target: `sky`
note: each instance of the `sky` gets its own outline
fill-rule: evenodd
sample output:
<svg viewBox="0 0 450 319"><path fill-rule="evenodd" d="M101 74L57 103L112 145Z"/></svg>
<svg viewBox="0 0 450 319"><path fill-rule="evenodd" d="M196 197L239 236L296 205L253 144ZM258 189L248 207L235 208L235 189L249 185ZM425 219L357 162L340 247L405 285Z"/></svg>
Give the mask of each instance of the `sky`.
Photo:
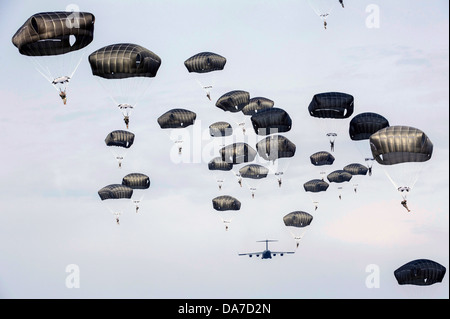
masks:
<svg viewBox="0 0 450 319"><path fill-rule="evenodd" d="M88 1L65 2L47 1L1 1L0 37L3 62L0 88L3 104L0 121L3 148L0 173L0 298L49 298L242 299L443 299L449 297L448 273L441 282L430 286L399 285L393 274L396 269L414 259L431 259L449 268L449 201L448 197L449 119L449 10L447 1L344 1L345 9L336 1L320 1L331 5L326 28L315 10L319 5L312 0L178 1ZM385 116L391 125L413 126L425 132L434 145L432 158L421 165L417 181L408 196L409 214L400 204L402 198L387 176L409 176L410 165L384 167L375 162L372 176L361 176L341 185L330 184L315 212L311 197L303 190L303 183L320 175L309 161L310 154L330 148L326 134L331 128L337 132L333 165L326 168L328 172L365 159L347 133L351 118L332 121L313 119L306 110L314 94L335 91L354 95L354 115L371 111ZM273 173L257 183L254 199L247 184L240 188L232 172L225 176L222 191L217 186L215 173L207 169L209 160L218 155L219 142L209 136L208 126L217 121L229 121L235 133L225 143L244 141L252 145L263 138L254 134L249 117L216 108L217 98L234 89L274 100L274 106L285 110L292 119L292 130L283 134L297 146L295 156L278 163L283 169L283 185L279 188ZM81 62L68 85L66 106L53 87L36 69L36 59L21 55L10 40L16 31L33 13L74 9L95 14L94 40L81 52ZM125 129L122 115L97 77L92 74L87 56L101 47L117 43L136 43L157 54L163 63L132 111L129 130L135 134L135 142L128 150L120 169L104 139L110 131ZM108 184L121 183L123 176L136 172L150 176L151 186L140 194L144 195L138 214L130 202L117 225L105 202L100 200L97 191ZM225 68L210 75L214 82L210 101L183 63L187 58L207 50L227 57ZM194 125L185 129L182 155L178 155L172 132L161 129L156 118L172 108L186 108L198 114ZM220 195L231 195L241 201L241 210L234 212L228 232L210 201ZM314 217L312 223L305 228L298 248L282 217L293 211L306 211ZM264 249L264 239L279 240L268 247L273 250L296 251L293 255L276 256L268 260L237 255ZM241 133L240 122L245 122L246 134ZM255 163L269 164L258 157ZM357 193L352 189L357 180Z"/></svg>

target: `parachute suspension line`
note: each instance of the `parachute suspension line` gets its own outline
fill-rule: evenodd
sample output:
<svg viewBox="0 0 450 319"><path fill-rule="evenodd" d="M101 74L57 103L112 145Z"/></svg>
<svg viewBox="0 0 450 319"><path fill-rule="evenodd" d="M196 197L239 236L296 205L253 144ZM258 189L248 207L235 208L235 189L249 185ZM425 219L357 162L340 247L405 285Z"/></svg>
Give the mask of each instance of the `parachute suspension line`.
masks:
<svg viewBox="0 0 450 319"><path fill-rule="evenodd" d="M400 188L399 187L394 181L391 177L387 170L383 167L383 169L385 173L385 174L391 182L395 188L396 189Z"/></svg>

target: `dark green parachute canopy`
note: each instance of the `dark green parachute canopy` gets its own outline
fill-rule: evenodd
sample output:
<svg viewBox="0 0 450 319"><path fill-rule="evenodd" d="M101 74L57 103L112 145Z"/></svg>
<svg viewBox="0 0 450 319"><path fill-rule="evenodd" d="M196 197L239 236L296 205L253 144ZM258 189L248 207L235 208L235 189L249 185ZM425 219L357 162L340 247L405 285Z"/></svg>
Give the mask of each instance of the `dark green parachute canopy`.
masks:
<svg viewBox="0 0 450 319"><path fill-rule="evenodd" d="M336 170L327 175L327 179L331 182L339 183L346 182L350 181L353 175L343 170Z"/></svg>
<svg viewBox="0 0 450 319"><path fill-rule="evenodd" d="M141 173L131 173L122 178L122 185L124 185L130 187L134 189L148 189L150 186L150 180L149 176L146 175Z"/></svg>
<svg viewBox="0 0 450 319"><path fill-rule="evenodd" d="M123 43L106 46L97 50L89 55L89 61L93 75L108 79L120 79L134 77L155 77L161 64L161 58L151 51L137 44Z"/></svg>
<svg viewBox="0 0 450 319"><path fill-rule="evenodd" d="M352 118L349 125L349 134L351 139L356 141L369 139L371 135L379 130L389 126L388 120L384 117L376 113L368 112L364 112L366 113L361 113Z"/></svg>
<svg viewBox="0 0 450 319"><path fill-rule="evenodd" d="M292 121L289 115L285 110L278 108L270 108L264 109L258 112L251 116L251 120L255 133L259 135L267 135L275 133L289 132L292 126Z"/></svg>
<svg viewBox="0 0 450 319"><path fill-rule="evenodd" d="M306 212L302 211L295 211L288 214L283 217L284 224L287 226L300 227L304 227L309 226L313 219L313 216Z"/></svg>
<svg viewBox="0 0 450 319"><path fill-rule="evenodd" d="M255 97L250 99L248 104L242 109L242 113L245 115L253 115L259 112L264 109L271 108L274 106L274 101L264 97Z"/></svg>
<svg viewBox="0 0 450 319"><path fill-rule="evenodd" d="M296 145L287 138L281 135L271 135L260 141L256 144L256 148L259 155L265 159L271 161L281 158L289 158L294 156L296 151Z"/></svg>
<svg viewBox="0 0 450 319"><path fill-rule="evenodd" d="M347 165L342 169L347 172L348 172L353 175L366 175L368 171L368 168L364 165L357 163L352 163Z"/></svg>
<svg viewBox="0 0 450 319"><path fill-rule="evenodd" d="M189 73L193 72L198 73L206 73L208 72L222 70L226 63L226 58L215 53L209 52L201 52L191 57L184 62L184 64L189 72Z"/></svg>
<svg viewBox="0 0 450 319"><path fill-rule="evenodd" d="M233 131L232 126L227 122L221 121L213 123L209 127L210 135L213 137L229 136L232 135Z"/></svg>
<svg viewBox="0 0 450 319"><path fill-rule="evenodd" d="M109 185L104 187L98 191L98 195L100 196L101 200L114 199L130 199L132 196L133 192L133 188L130 187L125 185L119 184L111 184Z"/></svg>
<svg viewBox="0 0 450 319"><path fill-rule="evenodd" d="M419 259L408 262L394 271L394 275L397 280L399 285L406 285L406 284L422 286L427 286L442 282L443 279L446 272L446 268L440 264L434 261L426 259Z"/></svg>
<svg viewBox="0 0 450 319"><path fill-rule="evenodd" d="M269 170L265 167L261 165L257 164L249 164L239 169L239 174L240 172L241 177L245 178L256 179L261 179L267 177Z"/></svg>
<svg viewBox="0 0 450 319"><path fill-rule="evenodd" d="M312 100L309 105L308 109L311 116L321 118L327 118L340 119L347 118L351 116L354 110L354 100L353 96L345 93L335 92L327 92L314 95Z"/></svg>
<svg viewBox="0 0 450 319"><path fill-rule="evenodd" d="M241 204L241 202L235 198L231 196L227 195L222 195L224 196L219 196L215 198L212 200L213 206L214 209L218 211L236 210L240 210Z"/></svg>
<svg viewBox="0 0 450 319"><path fill-rule="evenodd" d="M216 101L216 106L224 111L234 112L233 113L241 111L249 102L250 96L248 92L240 90L235 90L224 94Z"/></svg>
<svg viewBox="0 0 450 319"><path fill-rule="evenodd" d="M257 154L257 152L250 146L246 143L241 142L237 142L226 146L220 149L219 153L220 152L222 160L228 163L238 164L246 162L250 162L254 160Z"/></svg>
<svg viewBox="0 0 450 319"><path fill-rule="evenodd" d="M228 163L224 161L223 161L221 157L214 157L208 164L208 169L211 170L229 171L233 168L233 164L232 163Z"/></svg>
<svg viewBox="0 0 450 319"><path fill-rule="evenodd" d="M134 134L128 131L120 130L117 130L110 132L105 139L105 142L107 146L114 146L128 148L133 144L135 136Z"/></svg>
<svg viewBox="0 0 450 319"><path fill-rule="evenodd" d="M157 120L158 123L162 129L177 128L184 128L194 124L196 117L196 113L189 110L183 109L171 109L159 117Z"/></svg>
<svg viewBox="0 0 450 319"><path fill-rule="evenodd" d="M433 144L424 132L416 128L405 126L390 126L376 132L369 137L370 145L373 157L379 164L386 165L392 165L400 163L413 162L423 162L427 161L431 158L433 150Z"/></svg>
<svg viewBox="0 0 450 319"><path fill-rule="evenodd" d="M305 191L309 192L313 192L315 193L319 192L326 191L329 186L329 185L326 181L319 179L313 179L303 184Z"/></svg>
<svg viewBox="0 0 450 319"><path fill-rule="evenodd" d="M84 48L91 43L93 39L95 18L93 14L86 12L44 12L32 15L17 31L14 35L12 39L13 44L18 48L21 54L29 56L47 56L64 54L70 52ZM75 41L71 46L70 41L71 36L75 36Z"/></svg>
<svg viewBox="0 0 450 319"><path fill-rule="evenodd" d="M331 153L324 151L320 151L311 155L310 158L311 163L315 166L332 165L335 159L333 155Z"/></svg>

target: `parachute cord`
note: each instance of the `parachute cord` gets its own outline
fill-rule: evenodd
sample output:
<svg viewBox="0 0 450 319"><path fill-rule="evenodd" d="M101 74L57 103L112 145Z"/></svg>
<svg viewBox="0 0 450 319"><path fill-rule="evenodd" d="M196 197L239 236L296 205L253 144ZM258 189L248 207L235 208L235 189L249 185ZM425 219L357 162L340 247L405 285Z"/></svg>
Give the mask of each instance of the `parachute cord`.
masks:
<svg viewBox="0 0 450 319"><path fill-rule="evenodd" d="M399 188L395 182L393 180L389 174L383 166L383 169L386 175L391 182L395 188L396 189L398 189Z"/></svg>

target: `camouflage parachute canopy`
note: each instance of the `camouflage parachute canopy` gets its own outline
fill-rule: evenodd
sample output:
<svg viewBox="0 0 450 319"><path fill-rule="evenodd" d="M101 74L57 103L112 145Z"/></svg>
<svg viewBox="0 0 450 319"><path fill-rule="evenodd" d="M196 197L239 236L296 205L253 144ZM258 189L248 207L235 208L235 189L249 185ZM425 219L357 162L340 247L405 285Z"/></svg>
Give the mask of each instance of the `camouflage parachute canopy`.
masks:
<svg viewBox="0 0 450 319"><path fill-rule="evenodd" d="M314 95L309 105L308 109L311 116L321 118L327 118L340 119L347 118L351 116L354 110L354 100L353 96L345 93L335 92L327 92Z"/></svg>
<svg viewBox="0 0 450 319"><path fill-rule="evenodd" d="M289 158L294 156L296 151L296 145L287 138L281 135L271 135L260 141L256 144L256 148L259 155L265 159L271 161L281 158Z"/></svg>
<svg viewBox="0 0 450 319"><path fill-rule="evenodd" d="M101 188L98 192L99 197L100 195L101 200L114 199L130 199L132 196L133 192L133 188L130 187L125 185L119 184L111 184Z"/></svg>
<svg viewBox="0 0 450 319"><path fill-rule="evenodd" d="M218 211L236 210L240 210L241 204L241 202L235 198L231 196L227 195L222 195L224 196L219 196L215 198L212 200L213 208Z"/></svg>
<svg viewBox="0 0 450 319"><path fill-rule="evenodd" d="M353 175L343 170L336 170L327 175L327 179L331 182L337 183L341 183L350 181Z"/></svg>
<svg viewBox="0 0 450 319"><path fill-rule="evenodd" d="M254 130L257 135L269 135L269 134L286 132L290 131L292 125L292 121L288 113L284 110L280 108L274 108L270 108L264 109L255 114L251 116L251 120Z"/></svg>
<svg viewBox="0 0 450 319"><path fill-rule="evenodd" d="M269 169L261 165L257 164L249 164L239 169L239 173L241 177L245 178L256 179L261 179L267 177L268 173L269 173Z"/></svg>
<svg viewBox="0 0 450 319"><path fill-rule="evenodd" d="M135 136L134 134L128 131L120 130L117 130L110 132L105 139L105 142L107 146L114 146L128 148L133 144Z"/></svg>
<svg viewBox="0 0 450 319"><path fill-rule="evenodd" d="M160 116L157 120L158 123L162 129L175 128L184 128L194 124L196 117L196 113L189 110L183 109L172 109Z"/></svg>
<svg viewBox="0 0 450 319"><path fill-rule="evenodd" d="M209 52L201 52L191 57L184 62L184 64L189 72L189 73L193 72L198 73L204 73L221 70L223 69L226 63L226 58L215 53Z"/></svg>
<svg viewBox="0 0 450 319"><path fill-rule="evenodd" d="M221 121L213 123L209 127L210 135L213 137L229 136L232 135L233 131L232 126L227 122Z"/></svg>
<svg viewBox="0 0 450 319"><path fill-rule="evenodd" d="M329 185L326 181L319 179L313 179L303 184L304 188L306 192L312 192L316 193L319 192L326 191L329 186Z"/></svg>
<svg viewBox="0 0 450 319"><path fill-rule="evenodd" d="M21 54L29 56L49 56L63 54L84 48L91 43L93 39L95 18L93 14L86 12L43 12L32 15L16 32L12 38L12 42L19 50ZM75 41L71 44L71 36L75 37Z"/></svg>
<svg viewBox="0 0 450 319"><path fill-rule="evenodd" d="M353 175L366 175L368 171L368 168L364 165L357 163L352 163L347 165L342 169L347 172L348 172Z"/></svg>
<svg viewBox="0 0 450 319"><path fill-rule="evenodd" d="M97 50L89 55L89 61L93 75L108 79L120 79L132 77L155 77L161 64L161 58L151 51L137 44L125 43L119 43L106 46Z"/></svg>
<svg viewBox="0 0 450 319"><path fill-rule="evenodd" d="M257 154L257 152L250 146L247 143L239 142L238 143L234 143L221 148L219 152L220 152L222 160L228 163L238 164L246 162L250 162L254 160Z"/></svg>
<svg viewBox="0 0 450 319"><path fill-rule="evenodd" d="M311 163L315 166L331 165L333 164L335 159L333 155L330 153L326 151L320 151L311 155L310 158Z"/></svg>
<svg viewBox="0 0 450 319"><path fill-rule="evenodd" d="M434 261L426 259L418 259L409 262L400 267L394 271L394 275L399 285L410 285L427 286L442 282L446 272L446 268L440 264Z"/></svg>
<svg viewBox="0 0 450 319"><path fill-rule="evenodd" d="M228 111L233 113L241 111L249 102L250 96L248 92L240 90L235 90L224 94L217 101L215 105L224 111Z"/></svg>
<svg viewBox="0 0 450 319"><path fill-rule="evenodd" d="M376 113L370 112L364 112L366 113L361 113L352 118L349 125L349 134L351 139L356 141L369 139L371 135L381 129L389 126L388 120L384 117Z"/></svg>
<svg viewBox="0 0 450 319"><path fill-rule="evenodd" d="M248 104L242 109L242 113L245 115L253 115L263 110L268 108L272 108L274 104L274 101L264 97L255 97L250 99Z"/></svg>
<svg viewBox="0 0 450 319"><path fill-rule="evenodd" d="M391 165L409 162L423 162L427 161L431 158L433 150L433 144L424 132L416 128L405 126L389 126L378 131L370 136L370 145L373 157L379 164L386 165Z"/></svg>
<svg viewBox="0 0 450 319"><path fill-rule="evenodd" d="M232 163L228 163L224 161L223 161L221 157L214 157L208 164L208 169L210 170L229 171L233 168L233 164Z"/></svg>
<svg viewBox="0 0 450 319"><path fill-rule="evenodd" d="M313 216L306 212L302 211L295 211L288 214L283 217L284 224L287 226L300 227L304 227L309 226L313 219Z"/></svg>
<svg viewBox="0 0 450 319"><path fill-rule="evenodd" d="M150 186L150 180L149 176L146 175L141 173L131 173L122 178L122 185L124 185L130 187L134 189L148 189Z"/></svg>

